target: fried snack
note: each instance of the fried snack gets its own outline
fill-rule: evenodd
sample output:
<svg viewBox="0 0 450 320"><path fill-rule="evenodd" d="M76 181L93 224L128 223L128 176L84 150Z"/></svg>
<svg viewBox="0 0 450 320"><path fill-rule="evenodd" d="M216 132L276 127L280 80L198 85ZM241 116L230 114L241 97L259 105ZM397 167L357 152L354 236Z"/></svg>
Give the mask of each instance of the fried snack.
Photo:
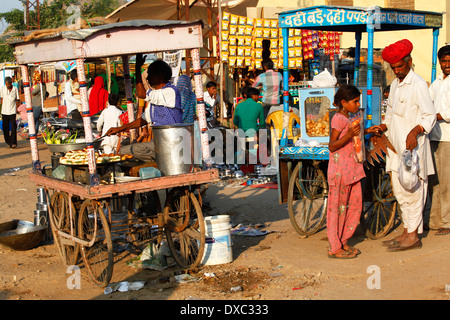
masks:
<svg viewBox="0 0 450 320"><path fill-rule="evenodd" d="M330 132L329 116L329 112L327 112L322 118L315 121L311 119L307 119L306 124L306 132L308 136L313 137L324 137L329 136Z"/></svg>

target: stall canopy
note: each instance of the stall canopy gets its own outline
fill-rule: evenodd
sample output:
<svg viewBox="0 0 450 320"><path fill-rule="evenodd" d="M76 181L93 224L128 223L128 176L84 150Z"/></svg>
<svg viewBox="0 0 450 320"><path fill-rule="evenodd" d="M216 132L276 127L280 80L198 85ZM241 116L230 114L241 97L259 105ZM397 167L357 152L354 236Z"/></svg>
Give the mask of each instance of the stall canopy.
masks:
<svg viewBox="0 0 450 320"><path fill-rule="evenodd" d="M177 7L177 0L131 0L131 1L120 7L106 17L107 18L119 18L125 20L146 19L169 20L177 20L177 11L179 10ZM259 0L221 0L220 2L222 7L235 14L246 15L246 7L256 7ZM191 2L191 7L189 11L189 20L206 20L207 14L207 5L205 5L203 1L194 1L195 5ZM216 2L218 1L213 1L213 7Z"/></svg>

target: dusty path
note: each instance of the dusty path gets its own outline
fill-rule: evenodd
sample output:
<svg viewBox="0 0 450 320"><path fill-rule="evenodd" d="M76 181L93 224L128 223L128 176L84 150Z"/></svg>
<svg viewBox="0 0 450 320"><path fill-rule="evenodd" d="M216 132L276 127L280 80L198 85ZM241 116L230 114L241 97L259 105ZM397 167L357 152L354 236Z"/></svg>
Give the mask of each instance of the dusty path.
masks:
<svg viewBox="0 0 450 320"><path fill-rule="evenodd" d="M436 236L432 230L423 235L423 249L407 252L389 253L381 244L381 240L368 240L357 230L353 242L363 253L356 259L345 261L327 259L326 230L302 240L294 231L289 222L286 205L278 205L277 189L231 188L211 186L206 195L213 209L209 214L229 214L233 224L264 224L271 233L265 236L255 237L233 236L233 260L230 264L204 267L192 275L199 281L182 284L167 280L179 269L172 267L163 272L135 269L125 264L132 256L126 253L117 253L112 282L146 280L144 288L138 291L120 292L105 295L102 289L94 286L88 281L86 273L81 264L81 285L79 289L68 289L67 282L71 274L66 274L54 244L43 244L29 251L16 252L0 246L0 299L13 300L78 300L89 299L112 300L184 300L188 299L241 300L318 300L363 299L378 300L393 299L422 300L449 299L450 292L445 292L445 284L450 284L450 236ZM31 163L28 141L19 139L19 148L7 150L2 136L0 142L0 222L21 219L32 221L37 198L35 185L28 180ZM50 152L41 142L39 146L42 164L50 164ZM378 277L378 281L369 281L369 286L376 284L379 288L368 289L368 278ZM205 278L205 272L215 273L215 278ZM232 287L242 287L242 291L230 292ZM402 231L400 227L388 237ZM9 171L17 167L19 171Z"/></svg>

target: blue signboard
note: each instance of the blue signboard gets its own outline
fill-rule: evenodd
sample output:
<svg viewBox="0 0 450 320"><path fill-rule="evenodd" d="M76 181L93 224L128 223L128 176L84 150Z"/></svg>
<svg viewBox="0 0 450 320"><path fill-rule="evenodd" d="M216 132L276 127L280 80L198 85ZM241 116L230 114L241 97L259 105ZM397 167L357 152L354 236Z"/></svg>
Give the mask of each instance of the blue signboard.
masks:
<svg viewBox="0 0 450 320"><path fill-rule="evenodd" d="M318 6L292 11L287 11L279 14L279 26L282 28L302 28L333 27L357 25L368 25L373 24L375 28L379 25L388 24L399 26L410 26L422 28L438 28L442 27L442 15L429 12L414 11L414 12L409 11L386 9L378 7L362 8L352 8L334 7Z"/></svg>

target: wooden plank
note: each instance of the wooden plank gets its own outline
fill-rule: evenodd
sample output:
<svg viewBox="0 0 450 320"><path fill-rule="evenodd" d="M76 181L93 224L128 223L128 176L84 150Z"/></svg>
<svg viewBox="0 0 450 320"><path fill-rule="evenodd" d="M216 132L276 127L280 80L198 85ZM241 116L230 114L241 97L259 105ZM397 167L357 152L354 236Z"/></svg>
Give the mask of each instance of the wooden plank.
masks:
<svg viewBox="0 0 450 320"><path fill-rule="evenodd" d="M107 185L91 186L58 179L47 176L40 173L31 171L29 175L30 180L37 184L47 188L80 196L81 198L94 199L107 198L113 195L120 195L129 194L133 192L144 192L167 189L176 187L203 184L213 182L219 180L219 174L218 169L211 169L197 172L157 178Z"/></svg>

